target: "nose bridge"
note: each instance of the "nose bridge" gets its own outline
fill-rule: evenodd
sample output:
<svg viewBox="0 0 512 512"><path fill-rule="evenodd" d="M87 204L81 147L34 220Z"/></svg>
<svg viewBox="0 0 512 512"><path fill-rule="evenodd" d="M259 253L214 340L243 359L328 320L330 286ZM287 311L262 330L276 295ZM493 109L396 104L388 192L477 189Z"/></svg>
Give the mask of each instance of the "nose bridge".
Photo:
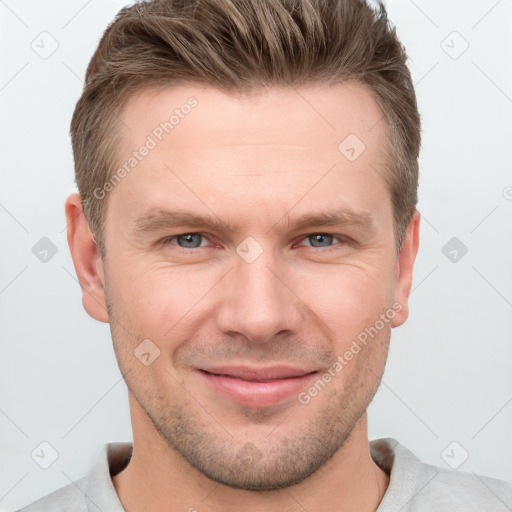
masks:
<svg viewBox="0 0 512 512"><path fill-rule="evenodd" d="M265 342L282 331L295 329L300 318L300 312L293 294L281 280L279 270L279 263L270 246L257 248L253 242L249 240L249 245L245 248L241 243L237 250L233 271L229 273L228 280L225 284L223 299L218 316L219 328L227 333L240 333L253 342Z"/></svg>
<svg viewBox="0 0 512 512"><path fill-rule="evenodd" d="M272 304L276 305L284 299L282 290L283 284L277 279L275 271L270 270L275 266L274 258L266 257L261 256L259 259L249 264L242 261L237 264L235 271L238 278L238 300L242 300L247 306L251 306L250 310L253 312L253 316L258 311L263 311L269 309Z"/></svg>

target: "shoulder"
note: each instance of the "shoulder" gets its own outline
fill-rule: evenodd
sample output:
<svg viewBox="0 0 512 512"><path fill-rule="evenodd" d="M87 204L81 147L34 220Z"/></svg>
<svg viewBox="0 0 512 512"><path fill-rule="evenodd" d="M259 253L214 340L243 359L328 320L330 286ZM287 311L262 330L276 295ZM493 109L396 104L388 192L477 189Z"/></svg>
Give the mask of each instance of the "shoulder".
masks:
<svg viewBox="0 0 512 512"><path fill-rule="evenodd" d="M86 484L86 477L53 492L41 498L29 505L19 510L18 512L68 512L72 510L75 512L88 512L85 494L81 489L85 488Z"/></svg>
<svg viewBox="0 0 512 512"><path fill-rule="evenodd" d="M436 466L424 463L409 450L393 438L374 440L370 443L372 456L376 463L390 475L390 483L377 512L389 512L399 510L403 512L423 512L435 510L439 512L483 512L481 511L506 512L512 510L512 483L481 475Z"/></svg>
<svg viewBox="0 0 512 512"><path fill-rule="evenodd" d="M108 443L101 448L88 475L61 488L21 509L17 512L95 512L122 512L123 508L119 500L112 482L111 476L122 470L130 456L132 447L132 443Z"/></svg>
<svg viewBox="0 0 512 512"><path fill-rule="evenodd" d="M460 510L466 512L480 512L484 510L502 511L506 512L512 510L512 483L477 474L443 468L427 464L422 464L421 472L424 476L423 481L424 489L418 489L418 502L421 501L421 493L425 494L427 504L440 506L439 511Z"/></svg>

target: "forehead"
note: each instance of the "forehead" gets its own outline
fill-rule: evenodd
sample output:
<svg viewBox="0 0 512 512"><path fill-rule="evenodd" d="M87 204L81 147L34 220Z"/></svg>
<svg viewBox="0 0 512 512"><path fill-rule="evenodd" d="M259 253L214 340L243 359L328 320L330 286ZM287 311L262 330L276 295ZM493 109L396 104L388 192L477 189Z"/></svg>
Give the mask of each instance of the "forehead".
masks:
<svg viewBox="0 0 512 512"><path fill-rule="evenodd" d="M330 86L320 85L299 89L289 87L271 88L244 95L231 95L214 88L191 84L159 89L144 89L131 97L120 114L123 124L121 128L125 148L129 151L139 147L149 136L160 146L172 146L174 150L219 147L238 147L247 151L264 149L287 152L330 147L339 150L338 145L350 135L355 135L366 148L379 146L385 134L386 126L383 113L368 88L360 83L350 81Z"/></svg>
<svg viewBox="0 0 512 512"><path fill-rule="evenodd" d="M387 125L382 112L369 90L358 83L348 82L332 86L318 86L300 89L274 88L243 96L230 95L213 88L194 85L141 91L128 102L121 113L124 160L136 162L116 189L111 199L115 204L125 203L131 206L117 214L128 219L152 208L181 206L232 215L242 204L250 205L257 214L250 222L271 222L299 200L304 208L330 206L374 209L374 215L379 204L387 203L387 193L384 183L384 154Z"/></svg>

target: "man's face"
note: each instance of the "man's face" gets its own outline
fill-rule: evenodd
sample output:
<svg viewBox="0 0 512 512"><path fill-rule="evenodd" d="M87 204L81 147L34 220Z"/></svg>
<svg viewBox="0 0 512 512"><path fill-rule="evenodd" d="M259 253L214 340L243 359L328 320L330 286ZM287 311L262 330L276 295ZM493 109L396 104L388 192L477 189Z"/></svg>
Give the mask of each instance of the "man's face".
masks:
<svg viewBox="0 0 512 512"><path fill-rule="evenodd" d="M362 417L378 386L384 369L391 329L405 321L407 286L402 290L395 246L390 194L383 177L386 127L382 112L366 88L353 83L304 89L273 89L239 100L213 89L191 86L144 92L132 98L121 114L126 162L134 151L147 154L110 193L105 235L107 255L104 265L106 299L116 355L132 396L132 406L146 412L152 430L206 476L236 488L269 489L296 483L313 473L341 447ZM204 225L179 218L184 212L190 217L205 217L218 224ZM178 108L173 128L166 134L161 127ZM321 218L338 214L338 221L330 224ZM296 223L311 216L318 216L316 223ZM182 108L192 96L194 107ZM326 372L332 379L318 384ZM343 355L352 350L352 359Z"/></svg>

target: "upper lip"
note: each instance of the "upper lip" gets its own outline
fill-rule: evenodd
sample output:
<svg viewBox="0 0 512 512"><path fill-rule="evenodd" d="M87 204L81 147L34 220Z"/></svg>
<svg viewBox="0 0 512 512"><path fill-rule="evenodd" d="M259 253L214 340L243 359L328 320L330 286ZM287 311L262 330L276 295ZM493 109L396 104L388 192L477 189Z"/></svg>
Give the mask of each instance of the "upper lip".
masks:
<svg viewBox="0 0 512 512"><path fill-rule="evenodd" d="M212 374L223 375L250 381L268 381L296 377L301 377L316 370L289 366L280 365L280 366L265 367L231 366L211 366L198 368L198 369Z"/></svg>

